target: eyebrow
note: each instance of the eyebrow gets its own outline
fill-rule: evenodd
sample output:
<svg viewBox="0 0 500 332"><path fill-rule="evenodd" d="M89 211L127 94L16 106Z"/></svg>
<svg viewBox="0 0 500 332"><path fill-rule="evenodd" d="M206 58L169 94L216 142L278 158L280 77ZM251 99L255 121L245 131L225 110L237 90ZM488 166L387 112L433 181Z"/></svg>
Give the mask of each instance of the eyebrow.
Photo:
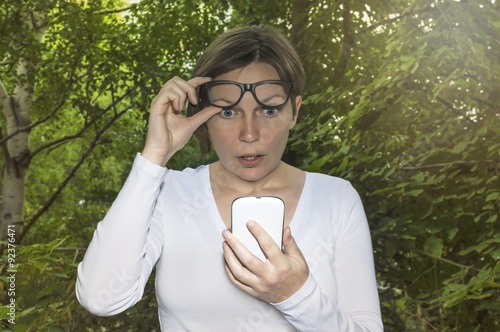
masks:
<svg viewBox="0 0 500 332"><path fill-rule="evenodd" d="M268 101L276 97L282 97L283 100L286 99L286 95L274 94L276 95L272 95L268 97L263 100L260 100L260 102L264 104Z"/></svg>
<svg viewBox="0 0 500 332"><path fill-rule="evenodd" d="M212 100L212 103L222 102L226 102L229 105L233 104L233 101L226 99L222 97L220 98L219 98Z"/></svg>

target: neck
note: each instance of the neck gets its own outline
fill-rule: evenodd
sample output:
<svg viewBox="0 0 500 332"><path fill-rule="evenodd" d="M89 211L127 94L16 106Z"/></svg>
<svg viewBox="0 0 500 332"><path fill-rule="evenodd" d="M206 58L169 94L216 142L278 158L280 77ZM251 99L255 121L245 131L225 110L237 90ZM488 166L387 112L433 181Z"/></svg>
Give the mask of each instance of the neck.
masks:
<svg viewBox="0 0 500 332"><path fill-rule="evenodd" d="M230 172L222 165L220 161L218 161L210 165L210 176L212 184L223 190L227 190L239 193L240 196L265 195L266 192L282 188L286 186L290 179L287 175L292 167L281 161L279 163L276 168L264 177L255 181L247 181Z"/></svg>

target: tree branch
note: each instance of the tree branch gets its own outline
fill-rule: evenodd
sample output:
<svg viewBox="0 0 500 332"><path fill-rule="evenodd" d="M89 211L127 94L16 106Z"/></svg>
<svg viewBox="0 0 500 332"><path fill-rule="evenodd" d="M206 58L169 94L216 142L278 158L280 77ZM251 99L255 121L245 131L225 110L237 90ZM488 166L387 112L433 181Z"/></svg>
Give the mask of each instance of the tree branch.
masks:
<svg viewBox="0 0 500 332"><path fill-rule="evenodd" d="M350 6L350 1L344 1L344 11L342 15L343 19L343 30L344 38L342 42L341 52L340 57L334 71L333 84L336 85L345 74L347 69L347 66L351 57L353 48L355 44L355 37L352 30L352 20Z"/></svg>
<svg viewBox="0 0 500 332"><path fill-rule="evenodd" d="M133 5L131 6L119 9L109 10L105 10L93 12L93 14L103 15L106 14L120 13L121 12L127 11L136 7L137 6Z"/></svg>
<svg viewBox="0 0 500 332"><path fill-rule="evenodd" d="M456 114L463 117L465 119L469 122L475 124L477 123L475 122L468 117L468 116L464 114L459 110L457 109L451 104L445 100L439 97L436 97L436 99L446 107L452 111Z"/></svg>
<svg viewBox="0 0 500 332"><path fill-rule="evenodd" d="M45 117L27 126L21 128L7 136L0 139L0 144L1 144L15 136L20 133L25 131L29 131L35 127L43 123L49 119L64 105L65 101L66 98L63 98L57 106Z"/></svg>
<svg viewBox="0 0 500 332"><path fill-rule="evenodd" d="M469 98L481 104L483 104L491 109L491 110L499 112L500 106L496 106L482 99L476 97L470 96L468 95Z"/></svg>
<svg viewBox="0 0 500 332"><path fill-rule="evenodd" d="M394 304L395 307L399 310L405 314L409 315L421 321L429 327L431 328L435 331L439 331L439 329L433 326L431 323L427 321L423 318L416 314L410 312L401 307L399 304Z"/></svg>
<svg viewBox="0 0 500 332"><path fill-rule="evenodd" d="M436 7L428 7L421 10L414 12L408 11L407 13L401 14L393 18L383 20L374 25L371 25L364 28L360 29L358 35L366 32L374 30L381 26L383 26L387 24L392 23L404 17L412 15L417 15L423 13L430 12L438 10Z"/></svg>
<svg viewBox="0 0 500 332"><path fill-rule="evenodd" d="M61 138L48 143L48 144L42 146L33 151L27 156L30 160L34 158L36 155L44 150L57 145L60 145L68 141L73 139L82 137L82 133L86 131L90 125L91 124L89 124L85 126L77 133L72 135L68 135ZM99 117L92 122L93 124L97 119L101 118ZM103 113L101 116L102 117Z"/></svg>
<svg viewBox="0 0 500 332"><path fill-rule="evenodd" d="M128 109L126 109L118 113L111 119L106 124L103 128L99 131L87 150L76 164L71 171L44 205L29 221L18 238L17 242L20 243L28 231L40 217L44 213L49 209L52 204L76 173L76 172L82 165L86 159L92 152L97 145L98 145L101 138L104 133L120 116L126 113Z"/></svg>
<svg viewBox="0 0 500 332"><path fill-rule="evenodd" d="M84 252L88 249L86 248L55 248L50 250L52 252ZM23 248L28 246L22 245L16 245L17 248Z"/></svg>
<svg viewBox="0 0 500 332"><path fill-rule="evenodd" d="M16 62L14 61L10 61L6 62L2 62L1 61L0 66L10 66L15 65Z"/></svg>
<svg viewBox="0 0 500 332"><path fill-rule="evenodd" d="M126 92L101 112L100 116L95 117L92 121L88 122L78 133L72 135L68 135L39 147L24 158L33 159L35 155L36 155L46 149L50 148L54 146L82 136L83 133L92 125L106 113L113 108L126 97L130 94L130 90ZM116 110L115 113L116 115Z"/></svg>
<svg viewBox="0 0 500 332"><path fill-rule="evenodd" d="M387 8L389 8L390 11L394 11L397 10L393 3L389 0L390 1L383 0L382 1Z"/></svg>
<svg viewBox="0 0 500 332"><path fill-rule="evenodd" d="M308 20L309 15L308 14L309 9L312 4L309 0L294 0L292 5L292 9L291 18L292 26L290 32L290 38L296 49L304 55L303 39L301 38L300 33L305 30Z"/></svg>
<svg viewBox="0 0 500 332"><path fill-rule="evenodd" d="M20 128L16 131L5 137L0 139L0 144L10 139L20 133L25 131L29 131L39 125L45 122L51 118L60 108L64 106L71 86L81 78L85 76L86 74L75 79L74 76L79 59L82 56L78 56L75 60L72 67L69 81L62 95L61 99L54 109L50 111L48 115L41 119L27 126Z"/></svg>
<svg viewBox="0 0 500 332"><path fill-rule="evenodd" d="M437 256L420 249L409 246L396 239L392 238L391 239L391 240L400 246L420 254L434 259L463 269L472 270L477 272L481 272L482 270L477 268L473 266L469 266L463 265L447 259Z"/></svg>

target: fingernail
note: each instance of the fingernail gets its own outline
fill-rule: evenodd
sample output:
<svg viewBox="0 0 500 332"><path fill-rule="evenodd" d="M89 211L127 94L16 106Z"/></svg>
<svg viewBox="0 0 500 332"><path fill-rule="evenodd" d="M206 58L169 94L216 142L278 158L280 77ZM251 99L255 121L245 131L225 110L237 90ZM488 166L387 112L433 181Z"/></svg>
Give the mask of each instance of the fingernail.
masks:
<svg viewBox="0 0 500 332"><path fill-rule="evenodd" d="M223 250L224 252L228 250L229 248L228 244L225 242L223 242Z"/></svg>
<svg viewBox="0 0 500 332"><path fill-rule="evenodd" d="M252 220L248 220L247 223L247 227L254 227L256 224L256 222Z"/></svg>
<svg viewBox="0 0 500 332"><path fill-rule="evenodd" d="M225 240L229 240L230 239L232 235L230 231L226 230L224 230L222 234L222 236L223 236Z"/></svg>

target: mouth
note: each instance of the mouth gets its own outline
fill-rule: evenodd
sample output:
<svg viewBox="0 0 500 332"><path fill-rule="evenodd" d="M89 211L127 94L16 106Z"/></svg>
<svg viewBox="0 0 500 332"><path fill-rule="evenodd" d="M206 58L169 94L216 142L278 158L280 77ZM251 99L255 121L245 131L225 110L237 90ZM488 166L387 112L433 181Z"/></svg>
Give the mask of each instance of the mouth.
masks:
<svg viewBox="0 0 500 332"><path fill-rule="evenodd" d="M244 156L239 156L238 158L243 165L247 167L254 167L261 162L264 156L262 155L242 155Z"/></svg>
<svg viewBox="0 0 500 332"><path fill-rule="evenodd" d="M243 156L240 158L242 158L248 161L254 160L260 156Z"/></svg>

